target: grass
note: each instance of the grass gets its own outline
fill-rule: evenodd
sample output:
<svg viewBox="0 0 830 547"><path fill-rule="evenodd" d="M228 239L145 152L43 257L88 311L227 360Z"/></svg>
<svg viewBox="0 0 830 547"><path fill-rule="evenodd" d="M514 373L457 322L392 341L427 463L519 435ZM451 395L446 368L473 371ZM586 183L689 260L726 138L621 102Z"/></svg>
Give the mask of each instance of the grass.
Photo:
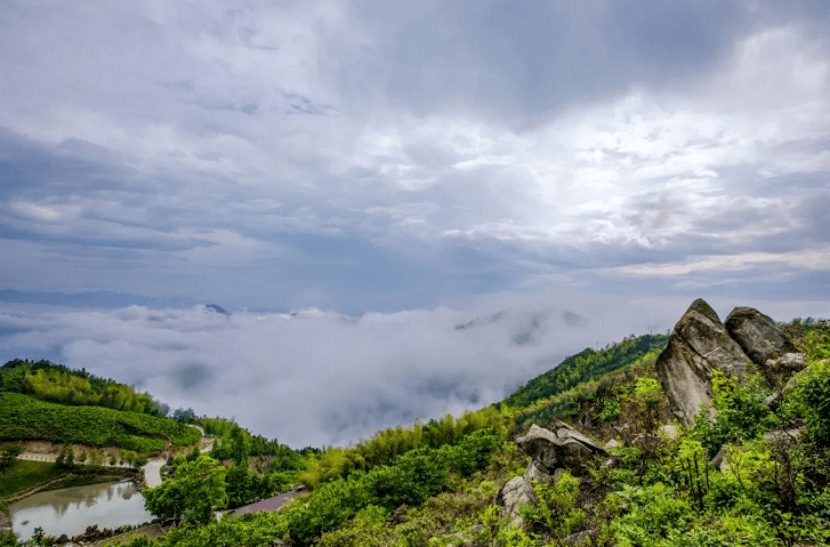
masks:
<svg viewBox="0 0 830 547"><path fill-rule="evenodd" d="M10 467L0 474L0 498L5 498L27 490L40 483L57 479L62 479L48 486L43 490L53 490L112 481L133 476L134 470L115 468L107 468L88 466L78 466L71 469L56 467L53 463L49 463L20 460L15 460Z"/></svg>
<svg viewBox="0 0 830 547"><path fill-rule="evenodd" d="M41 482L58 478L65 472L55 468L54 464L39 462L19 460L15 460L7 470L0 475L0 498L4 498L12 495L18 492L24 491Z"/></svg>
<svg viewBox="0 0 830 547"><path fill-rule="evenodd" d="M105 482L110 482L133 476L133 471L126 469L111 469L101 470L101 468L87 468L79 472L84 474L77 474L79 471L74 471L64 479L50 485L44 489L48 491L100 483Z"/></svg>

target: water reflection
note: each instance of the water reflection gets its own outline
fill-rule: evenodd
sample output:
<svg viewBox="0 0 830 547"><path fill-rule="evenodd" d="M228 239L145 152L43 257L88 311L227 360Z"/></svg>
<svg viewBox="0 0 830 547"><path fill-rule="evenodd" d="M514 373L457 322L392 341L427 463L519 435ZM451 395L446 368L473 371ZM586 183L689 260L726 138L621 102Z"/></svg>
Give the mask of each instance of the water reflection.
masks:
<svg viewBox="0 0 830 547"><path fill-rule="evenodd" d="M71 536L84 532L88 526L97 524L101 528L116 528L127 524L134 525L151 521L153 516L144 509L144 499L132 483L124 482L91 485L38 493L9 506L13 529L20 539L26 540L30 539L35 528L42 527L46 535L57 536L64 534Z"/></svg>

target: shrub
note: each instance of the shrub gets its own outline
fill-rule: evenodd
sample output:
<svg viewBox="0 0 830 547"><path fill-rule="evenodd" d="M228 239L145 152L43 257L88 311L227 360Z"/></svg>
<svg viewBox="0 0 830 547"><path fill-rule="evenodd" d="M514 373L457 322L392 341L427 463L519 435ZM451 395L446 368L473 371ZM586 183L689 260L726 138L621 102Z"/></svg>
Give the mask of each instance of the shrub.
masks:
<svg viewBox="0 0 830 547"><path fill-rule="evenodd" d="M576 500L579 494L579 480L566 471L553 483L536 485L535 489L540 500L537 506L529 505L525 507L524 517L527 522L533 524L535 529L543 528L550 531L556 538L563 538L574 531L585 519L585 512L575 507Z"/></svg>
<svg viewBox="0 0 830 547"><path fill-rule="evenodd" d="M692 438L701 442L707 449L710 456L714 456L724 443L734 438L746 441L756 439L778 423L778 417L767 408L764 401L768 393L759 374L751 376L742 384L734 377L727 377L720 371L716 370L712 380L714 395L712 405L717 411L714 422L711 421L707 411L703 410L695 417L695 425L691 433Z"/></svg>
<svg viewBox="0 0 830 547"><path fill-rule="evenodd" d="M824 448L830 447L830 367L815 365L815 371L807 374L799 384L796 391L793 395L794 404L803 418L808 438L813 443L819 447Z"/></svg>
<svg viewBox="0 0 830 547"><path fill-rule="evenodd" d="M621 547L667 547L671 544L665 538L679 535L687 530L694 516L691 505L685 500L677 496L676 491L661 482L650 486L636 489L628 488L611 495L621 502L620 506L624 514L611 522L612 533L617 544Z"/></svg>

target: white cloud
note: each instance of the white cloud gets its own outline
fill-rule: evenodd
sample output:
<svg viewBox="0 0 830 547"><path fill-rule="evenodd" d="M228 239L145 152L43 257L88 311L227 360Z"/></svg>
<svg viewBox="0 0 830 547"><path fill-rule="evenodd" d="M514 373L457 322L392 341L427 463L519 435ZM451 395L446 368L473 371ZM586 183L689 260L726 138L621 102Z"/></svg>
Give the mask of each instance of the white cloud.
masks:
<svg viewBox="0 0 830 547"><path fill-rule="evenodd" d="M57 222L65 218L65 214L55 208L46 205L29 202L23 202L20 201L9 204L9 208L11 212L21 215L25 218L47 223L52 223Z"/></svg>
<svg viewBox="0 0 830 547"><path fill-rule="evenodd" d="M503 398L514 386L551 367L567 354L620 338L632 329L642 331L655 321L669 323L668 315L661 313L637 326L617 321L624 308L638 303L595 304L585 328L569 327L563 317L563 308L542 302L525 304L513 297L509 308L488 306L466 309L421 309L388 314L372 313L355 318L312 309L295 315L236 313L228 317L199 307L183 310L159 310L135 307L111 311L59 310L6 306L0 313L2 325L31 331L0 338L0 352L39 358L56 347L66 365L134 384L176 407L192 407L200 414L235 416L240 424L293 445L343 443L370 436L376 429L478 408Z"/></svg>
<svg viewBox="0 0 830 547"><path fill-rule="evenodd" d="M683 276L697 272L730 271L745 270L754 267L768 265L782 265L796 269L819 270L830 270L830 247L820 249L795 251L783 253L753 252L731 255L715 255L691 262L662 264L640 264L611 269L611 272L625 276L633 276L646 277L661 276L668 277Z"/></svg>

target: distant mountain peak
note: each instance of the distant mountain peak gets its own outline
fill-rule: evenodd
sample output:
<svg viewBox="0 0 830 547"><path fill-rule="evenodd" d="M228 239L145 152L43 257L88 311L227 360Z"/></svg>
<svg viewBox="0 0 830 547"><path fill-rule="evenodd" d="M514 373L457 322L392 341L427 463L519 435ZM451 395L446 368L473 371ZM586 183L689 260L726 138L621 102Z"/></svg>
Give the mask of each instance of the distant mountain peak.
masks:
<svg viewBox="0 0 830 547"><path fill-rule="evenodd" d="M565 310L563 313L563 317L567 325L573 327L582 327L589 323L587 319L577 314L570 311Z"/></svg>
<svg viewBox="0 0 830 547"><path fill-rule="evenodd" d="M207 309L223 315L230 315L230 312L229 312L220 306L216 304L209 304L205 305L206 310Z"/></svg>

